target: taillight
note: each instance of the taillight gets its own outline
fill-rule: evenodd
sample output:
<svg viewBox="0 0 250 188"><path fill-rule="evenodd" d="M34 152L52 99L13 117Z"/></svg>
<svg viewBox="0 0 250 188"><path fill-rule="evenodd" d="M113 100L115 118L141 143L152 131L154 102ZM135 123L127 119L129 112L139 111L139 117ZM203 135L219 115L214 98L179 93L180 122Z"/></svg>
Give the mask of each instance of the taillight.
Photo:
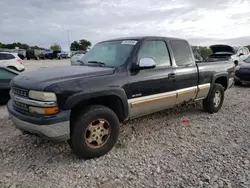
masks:
<svg viewBox="0 0 250 188"><path fill-rule="evenodd" d="M21 59L17 59L17 62L21 64L22 64L22 60Z"/></svg>

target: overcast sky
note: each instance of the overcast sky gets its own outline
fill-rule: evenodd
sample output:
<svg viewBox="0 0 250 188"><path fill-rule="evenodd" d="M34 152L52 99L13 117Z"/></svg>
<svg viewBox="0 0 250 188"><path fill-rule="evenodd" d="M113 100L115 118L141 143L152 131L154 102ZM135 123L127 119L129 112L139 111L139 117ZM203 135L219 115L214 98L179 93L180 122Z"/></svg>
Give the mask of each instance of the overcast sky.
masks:
<svg viewBox="0 0 250 188"><path fill-rule="evenodd" d="M68 42L67 31L69 32L70 42L84 38L91 41L94 44L99 41L107 39L125 36L154 35L179 37L188 39L191 44L204 45L208 45L216 43L223 43L235 45L245 45L250 44L250 0L87 0L0 0L0 41L4 43L21 42L33 45L39 45L43 47L48 47L54 43L60 44L64 49L68 49Z"/></svg>

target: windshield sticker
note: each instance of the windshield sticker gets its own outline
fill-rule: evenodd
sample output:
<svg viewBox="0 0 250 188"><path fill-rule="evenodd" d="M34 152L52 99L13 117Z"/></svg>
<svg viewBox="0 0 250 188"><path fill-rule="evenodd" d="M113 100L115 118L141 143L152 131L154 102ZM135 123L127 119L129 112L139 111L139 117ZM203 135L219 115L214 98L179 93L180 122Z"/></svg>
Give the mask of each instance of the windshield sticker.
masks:
<svg viewBox="0 0 250 188"><path fill-rule="evenodd" d="M137 41L133 40L126 40L121 43L122 44L135 45L136 45Z"/></svg>

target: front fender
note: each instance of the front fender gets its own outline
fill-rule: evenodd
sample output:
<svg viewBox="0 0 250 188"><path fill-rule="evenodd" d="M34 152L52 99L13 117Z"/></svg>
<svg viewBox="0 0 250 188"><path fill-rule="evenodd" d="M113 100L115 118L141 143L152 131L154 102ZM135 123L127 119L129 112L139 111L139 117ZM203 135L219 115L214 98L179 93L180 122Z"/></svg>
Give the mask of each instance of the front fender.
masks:
<svg viewBox="0 0 250 188"><path fill-rule="evenodd" d="M118 97L121 101L123 105L125 116L126 117L128 117L129 109L127 98L125 91L121 88L108 88L110 89L99 91L95 91L87 92L81 91L83 92L76 93L69 97L67 99L64 106L64 109L70 109L74 108L77 104L83 101L99 97L112 96L112 95Z"/></svg>

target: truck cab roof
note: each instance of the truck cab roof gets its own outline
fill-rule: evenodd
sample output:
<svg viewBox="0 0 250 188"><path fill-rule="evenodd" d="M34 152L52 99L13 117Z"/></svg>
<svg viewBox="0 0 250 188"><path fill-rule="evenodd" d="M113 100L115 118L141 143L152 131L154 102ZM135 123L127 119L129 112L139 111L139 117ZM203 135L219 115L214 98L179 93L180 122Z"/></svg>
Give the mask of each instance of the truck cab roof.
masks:
<svg viewBox="0 0 250 188"><path fill-rule="evenodd" d="M100 43L112 41L123 40L139 40L137 41L142 40L159 39L163 39L168 41L173 40L183 40L185 39L171 37L155 36L130 36L132 37L128 37L116 38L112 39L100 42Z"/></svg>

